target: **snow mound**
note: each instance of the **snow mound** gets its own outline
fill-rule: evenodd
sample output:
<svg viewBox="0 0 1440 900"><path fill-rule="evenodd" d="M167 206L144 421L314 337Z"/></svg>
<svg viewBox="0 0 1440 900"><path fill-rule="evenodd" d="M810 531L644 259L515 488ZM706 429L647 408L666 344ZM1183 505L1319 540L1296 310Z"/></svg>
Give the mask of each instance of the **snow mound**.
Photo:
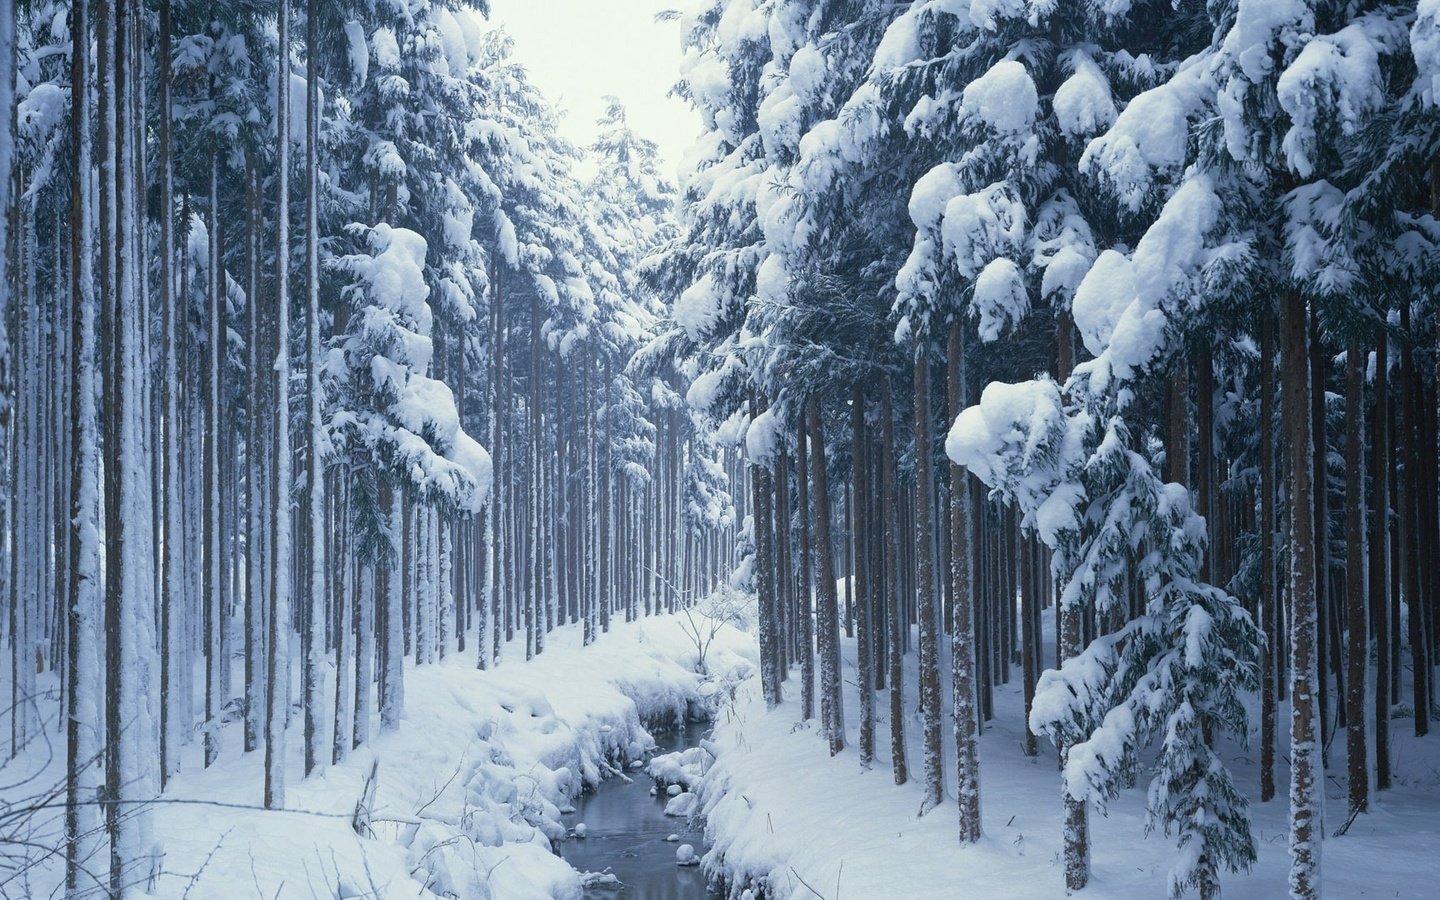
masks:
<svg viewBox="0 0 1440 900"><path fill-rule="evenodd" d="M694 816L699 810L699 798L697 794L689 792L681 792L668 801L665 810L665 816L687 818Z"/></svg>

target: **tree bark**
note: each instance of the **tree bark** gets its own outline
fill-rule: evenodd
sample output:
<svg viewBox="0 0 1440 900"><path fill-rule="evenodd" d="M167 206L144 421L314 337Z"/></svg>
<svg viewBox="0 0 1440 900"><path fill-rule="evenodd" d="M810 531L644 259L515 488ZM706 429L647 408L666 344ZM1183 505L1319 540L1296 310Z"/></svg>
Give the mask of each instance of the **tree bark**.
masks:
<svg viewBox="0 0 1440 900"><path fill-rule="evenodd" d="M929 362L922 351L917 351L914 366L914 423L916 446L915 549L918 595L917 603L920 703L922 716L925 780L925 793L921 805L922 815L943 801L943 761L940 732L941 705L938 651L938 616L934 566L933 469L931 461L931 423Z"/></svg>
<svg viewBox="0 0 1440 900"><path fill-rule="evenodd" d="M857 676L860 705L859 746L862 768L873 765L875 750L875 718L873 632L873 599L870 593L870 576L865 544L868 539L868 522L863 514L853 515L851 579L855 586L854 616L856 620L857 650ZM870 489L866 477L868 466L864 392L858 381L853 387L851 409L853 496L856 502L869 495Z"/></svg>
<svg viewBox="0 0 1440 900"><path fill-rule="evenodd" d="M775 597L774 579L772 490L770 472L761 461L751 460L751 479L754 509L752 524L755 548L754 571L759 613L759 638L761 658L761 685L767 708L774 709L781 701L778 662L774 645L776 640L774 615ZM762 401L752 397L751 402L752 421L764 411Z"/></svg>
<svg viewBox="0 0 1440 900"><path fill-rule="evenodd" d="M1276 747L1278 662L1280 639L1274 546L1275 512L1275 456L1273 432L1274 414L1274 315L1268 307L1262 309L1260 358L1261 378L1260 419L1260 537L1261 541L1260 622L1266 641L1262 659L1260 800L1266 803L1275 796L1274 768Z"/></svg>
<svg viewBox="0 0 1440 900"><path fill-rule="evenodd" d="M901 567L894 425L891 382L888 376L884 380L881 397L883 456L883 525L885 532L885 599L888 621L889 709L892 765L895 784L902 785L908 781L908 769L904 734L902 632L909 630L900 601L900 571Z"/></svg>
<svg viewBox="0 0 1440 900"><path fill-rule="evenodd" d="M802 720L808 720L815 716L815 631L812 607L812 569L808 480L806 461L808 457L807 422L801 418L796 429L797 447L796 484L799 527L799 569L797 583L799 632L798 641L801 672Z"/></svg>
<svg viewBox="0 0 1440 900"><path fill-rule="evenodd" d="M1358 341L1351 340L1346 349L1346 611L1348 639L1346 658L1347 669L1345 683L1349 807L1352 814L1368 809L1369 776L1367 756L1365 703L1368 639L1364 572L1362 424L1364 391L1363 356Z"/></svg>
<svg viewBox="0 0 1440 900"><path fill-rule="evenodd" d="M1291 819L1290 836L1291 863L1289 883L1292 899L1319 897L1321 816L1317 794L1323 774L1320 750L1320 725L1317 706L1317 604L1315 574L1314 494L1309 367L1305 303L1296 290L1285 294L1283 316L1285 357L1282 372L1286 426L1290 456L1290 574L1291 607L1290 636L1291 759L1290 800Z"/></svg>
<svg viewBox="0 0 1440 900"><path fill-rule="evenodd" d="M971 562L972 556L971 489L969 472L951 462L949 507L951 527L950 577L953 586L952 659L953 725L956 743L956 791L959 804L959 838L962 843L975 843L981 835L978 744L975 687L975 640L974 597ZM967 401L964 339L959 320L951 322L947 346L948 402L951 422L960 415Z"/></svg>
<svg viewBox="0 0 1440 900"><path fill-rule="evenodd" d="M824 432L817 398L811 394L806 403L811 461L812 501L818 557L818 614L822 724L831 755L835 755L844 749L844 725L841 686L837 584L833 548Z"/></svg>
<svg viewBox="0 0 1440 900"><path fill-rule="evenodd" d="M1371 465L1372 516L1369 546L1369 599L1371 606L1371 624L1376 643L1376 667L1374 709L1376 791L1390 787L1389 734L1392 653L1390 613L1391 603L1389 500L1391 495L1388 370L1389 366L1388 354L1389 336L1382 323L1377 329L1375 361Z"/></svg>

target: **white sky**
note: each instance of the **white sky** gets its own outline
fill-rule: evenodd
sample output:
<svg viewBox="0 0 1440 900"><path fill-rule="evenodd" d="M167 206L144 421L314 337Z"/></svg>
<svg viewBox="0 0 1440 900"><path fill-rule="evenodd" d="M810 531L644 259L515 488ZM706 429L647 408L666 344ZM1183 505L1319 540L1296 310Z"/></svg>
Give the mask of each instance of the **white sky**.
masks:
<svg viewBox="0 0 1440 900"><path fill-rule="evenodd" d="M698 115L683 101L666 95L678 76L681 54L676 23L655 23L655 12L681 4L675 0L491 0L491 24L506 29L515 41L515 58L527 67L534 82L563 113L562 133L580 146L588 146L596 136L595 120L604 112L604 96L614 94L625 104L633 130L659 144L665 173L673 177L684 154L701 129Z"/></svg>

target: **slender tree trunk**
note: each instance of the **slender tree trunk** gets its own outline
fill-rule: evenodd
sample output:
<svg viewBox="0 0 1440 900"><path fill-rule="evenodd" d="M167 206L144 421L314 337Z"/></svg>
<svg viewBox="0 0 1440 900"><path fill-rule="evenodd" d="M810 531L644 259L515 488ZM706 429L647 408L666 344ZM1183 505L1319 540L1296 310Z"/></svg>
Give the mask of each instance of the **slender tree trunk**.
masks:
<svg viewBox="0 0 1440 900"><path fill-rule="evenodd" d="M207 346L202 354L205 368L201 378L204 401L203 465L205 474L203 518L203 608L205 659L205 708L204 763L207 768L218 759L221 749L218 717L224 700L219 674L220 660L219 633L223 629L224 613L220 601L221 584L219 499L220 467L218 440L221 432L220 375L224 350L223 336L224 280L220 263L218 154L213 147L210 154L210 201L208 215L209 249L209 282L207 288Z"/></svg>
<svg viewBox="0 0 1440 900"><path fill-rule="evenodd" d="M1420 738L1429 733L1429 691L1426 683L1429 671L1424 630L1424 598L1420 569L1422 548L1421 505L1419 419L1421 389L1413 357L1409 300L1401 303L1400 327L1406 336L1401 345L1398 422L1399 426L1395 441L1400 467L1397 477L1401 479L1397 495L1400 500L1398 518L1403 599L1408 613L1406 617L1411 659L1414 734Z"/></svg>
<svg viewBox="0 0 1440 900"><path fill-rule="evenodd" d="M404 657L404 631L403 616L405 571L401 561L403 544L405 540L403 489L387 489L382 492L381 508L388 507L389 551L386 561L381 564L386 569L383 581L383 596L376 600L384 603L382 638L384 642L380 705L382 731L392 732L398 729L404 705L403 677Z"/></svg>
<svg viewBox="0 0 1440 900"><path fill-rule="evenodd" d="M1276 795L1274 777L1277 723L1276 696L1278 676L1277 667L1280 639L1274 546L1275 514L1275 456L1273 432L1274 414L1274 316L1269 307L1262 309L1260 360L1261 376L1260 419L1260 537L1261 541L1260 622L1266 640L1261 669L1261 781L1260 800L1266 803Z"/></svg>
<svg viewBox="0 0 1440 900"><path fill-rule="evenodd" d="M776 456L775 488L776 502L776 647L779 672L782 681L788 680L790 657L790 636L793 627L791 621L791 597L793 568L791 558L790 458L788 450L780 440Z"/></svg>
<svg viewBox="0 0 1440 900"><path fill-rule="evenodd" d="M267 607L264 578L264 526L263 511L265 491L261 482L264 457L264 429L261 423L261 319L259 307L258 216L257 178L252 158L247 154L245 162L247 213L246 243L247 311L247 373L246 420L250 425L245 442L246 490L246 597L244 615L245 640L244 749L248 754L260 747L266 697L264 683L265 611Z"/></svg>
<svg viewBox="0 0 1440 900"><path fill-rule="evenodd" d="M775 597L774 579L772 490L770 472L762 462L751 460L751 480L754 497L754 511L752 523L755 547L755 576L759 614L759 638L761 657L761 687L767 707L773 709L781 702L780 682L775 647L776 636L774 615ZM763 412L762 402L752 397L751 402L752 421Z"/></svg>
<svg viewBox="0 0 1440 900"><path fill-rule="evenodd" d="M914 387L916 456L915 543L918 584L918 607L920 708L922 713L925 780L925 794L921 804L922 815L943 801L943 762L940 731L941 706L937 630L937 592L935 583L933 506L932 499L933 469L931 463L931 423L929 363L922 351L917 351L914 366L915 380Z"/></svg>
<svg viewBox="0 0 1440 900"><path fill-rule="evenodd" d="M959 838L962 843L975 843L981 835L978 744L975 687L975 631L972 571L973 535L971 517L970 474L952 461L950 465L950 576L953 587L953 615L951 639L952 662L953 722L956 745L956 791L959 804ZM947 345L948 403L951 422L964 410L967 400L964 340L959 320L951 322Z"/></svg>
<svg viewBox="0 0 1440 900"><path fill-rule="evenodd" d="M1304 301L1295 290L1285 295L1282 384L1290 457L1290 584L1292 611L1290 626L1291 766L1290 797L1291 819L1290 846L1291 853L1290 894L1295 899L1318 897L1320 888L1319 844L1322 834L1321 812L1317 795L1323 776L1320 749L1320 725L1316 703L1317 678L1316 659L1317 600L1315 578L1314 489L1312 463L1306 314Z"/></svg>
<svg viewBox="0 0 1440 900"><path fill-rule="evenodd" d="M856 620L857 650L857 676L860 705L859 747L862 767L868 768L873 764L875 752L875 719L873 629L874 598L870 591L869 555L866 551L869 529L865 515L851 515L853 521L851 578L855 586L854 616ZM866 476L869 465L866 449L868 445L865 420L865 396L858 381L853 388L851 407L853 456L853 485L852 496L856 501L869 496L870 490Z"/></svg>
<svg viewBox="0 0 1440 900"><path fill-rule="evenodd" d="M181 663L186 658L182 583L184 575L182 508L179 449L182 438L178 398L179 389L178 342L174 288L173 190L171 130L171 2L163 0L160 11L159 81L160 193L160 277L165 374L161 381L164 428L161 481L165 540L162 546L162 633L165 645L161 654L161 739L161 784L179 769L179 754L189 709L182 704L189 673ZM72 80L77 106L89 74L87 69L74 69ZM77 174L71 184L74 191L87 182L88 170L83 177ZM72 34L85 34L84 26L76 26ZM88 142L88 122L84 139Z"/></svg>
<svg viewBox="0 0 1440 900"><path fill-rule="evenodd" d="M798 596L799 654L801 671L802 719L807 721L815 716L815 630L812 606L813 601L810 525L811 520L806 460L808 456L808 424L801 418L796 429L797 447L796 483L799 530L799 568L797 588Z"/></svg>
<svg viewBox="0 0 1440 900"><path fill-rule="evenodd" d="M1366 676L1368 641L1364 570L1362 429L1364 389L1363 356L1358 341L1351 340L1346 349L1346 613L1348 638L1346 658L1347 668L1345 684L1349 805L1352 814L1368 809L1369 789L1366 737Z"/></svg>
<svg viewBox="0 0 1440 900"><path fill-rule="evenodd" d="M1389 502L1391 493L1388 370L1388 334L1383 324L1377 330L1375 361L1373 430L1371 459L1372 523L1370 538L1369 580L1372 627L1376 643L1376 671L1374 709L1376 791L1390 788L1389 729L1391 700L1392 632L1390 620L1391 602Z"/></svg>
<svg viewBox="0 0 1440 900"><path fill-rule="evenodd" d="M98 340L92 245L93 224L90 119L90 17L87 0L75 0L71 8L73 102L71 110L72 161L70 242L71 264L71 394L70 475L73 485L69 531L71 575L68 581L67 621L69 653L67 661L66 893L71 898L90 891L89 868L99 863L102 851L102 809L93 802L102 789L102 745L99 666L104 640L100 630L103 605L99 412L96 401ZM0 172L9 173L8 160L0 159ZM0 110L10 109L0 89ZM5 241L0 234L0 258L5 257ZM6 204L0 202L0 221L5 217ZM6 48L0 46L0 61L4 60Z"/></svg>
<svg viewBox="0 0 1440 900"><path fill-rule="evenodd" d="M1337 678L1342 675L1338 662L1338 635L1333 635L1329 629L1330 617L1329 562L1327 474L1326 458L1324 353L1318 320L1311 315L1308 329L1309 341L1311 459L1314 500L1312 513L1315 542L1315 595L1317 607L1316 631L1317 689L1317 708L1322 759L1329 759L1325 748L1327 735L1331 733L1329 691L1332 670ZM1330 666L1333 650L1336 665ZM1343 687L1338 696L1343 697Z"/></svg>
<svg viewBox="0 0 1440 900"><path fill-rule="evenodd" d="M306 401L307 447L304 497L308 522L305 528L309 554L304 579L307 612L303 653L305 774L310 775L322 766L321 749L324 731L322 657L325 653L325 574L327 562L324 552L325 517L324 476L320 458L325 443L320 377L319 244L319 216L318 197L319 169L318 144L319 136L318 13L316 0L306 0L306 205L305 271L306 287L306 350L307 358ZM337 656L337 681L343 682Z"/></svg>
<svg viewBox="0 0 1440 900"><path fill-rule="evenodd" d="M289 0L280 0L278 14L280 56L276 114L277 129L276 170L277 192L275 266L276 277L275 384L275 423L272 540L268 670L264 801L266 808L283 808L285 800L284 755L289 715L290 553L290 490L291 449L289 435L289 367L288 217L289 74L290 70L289 24Z"/></svg>
<svg viewBox="0 0 1440 900"><path fill-rule="evenodd" d="M903 786L908 780L904 727L902 634L908 630L908 624L903 614L900 593L900 571L902 564L900 552L897 478L891 380L887 376L884 381L881 400L883 455L883 494L886 568L885 577L888 624L889 708L892 766L895 783Z"/></svg>
<svg viewBox="0 0 1440 900"><path fill-rule="evenodd" d="M811 394L806 405L810 436L812 499L818 555L818 617L820 654L820 693L823 728L832 757L844 748L844 724L842 703L839 640L838 603L826 462L824 433L817 398Z"/></svg>

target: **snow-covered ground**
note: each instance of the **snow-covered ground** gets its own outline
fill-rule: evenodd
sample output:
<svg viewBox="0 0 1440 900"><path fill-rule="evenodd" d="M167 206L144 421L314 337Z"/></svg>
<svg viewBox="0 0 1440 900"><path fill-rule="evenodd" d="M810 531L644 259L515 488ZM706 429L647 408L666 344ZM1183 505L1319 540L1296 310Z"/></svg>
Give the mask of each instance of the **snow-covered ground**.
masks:
<svg viewBox="0 0 1440 900"><path fill-rule="evenodd" d="M617 624L591 647L581 648L579 628L564 627L548 635L545 653L523 662L523 638L507 649L507 661L489 672L476 671L471 654L452 654L440 665L407 669L403 726L315 778L301 780L300 716L292 721L286 810L255 809L263 780L262 753L242 754L238 727L225 728L226 753L212 769L201 769L198 748L187 748L184 769L154 807L154 832L163 855L155 896L173 898L457 897L473 900L543 900L579 897L580 876L551 851L551 839L565 835L559 815L577 793L655 745L644 724L672 721L692 702L704 702L712 687L692 672L697 650L676 616ZM742 673L754 667L754 637L726 627L707 650L710 671ZM49 897L62 871L48 864L9 886L8 896ZM368 837L357 835L350 824L375 771ZM43 767L41 780L63 772L63 757ZM51 818L36 837L59 824Z"/></svg>
<svg viewBox="0 0 1440 900"><path fill-rule="evenodd" d="M911 783L897 788L891 773L887 701L878 700L877 762L869 772L860 768L854 641L845 641L847 748L831 759L816 722L799 722L798 668L785 685L785 704L768 714L753 678L721 712L712 741L720 755L699 787L712 844L706 868L726 873L737 887L747 879L765 882L768 900L892 898L951 900L1050 900L1063 896L1060 784L1055 752L1042 738L1038 758L1024 758L1020 669L996 693L996 717L981 737L982 842L969 848L959 846L953 790L953 746L946 747L947 802L922 818L920 730L913 655L907 659L906 724ZM1408 717L1393 720L1395 783L1370 814L1357 818L1344 836L1326 840L1323 850L1325 898L1434 897L1440 893L1440 734L1416 740ZM1143 776L1138 787L1110 805L1108 818L1091 812L1093 881L1081 896L1097 898L1164 898L1175 849L1171 840L1158 832L1145 836ZM1287 895L1288 776L1282 735L1275 801L1251 807L1260 860L1253 872L1221 879L1225 900L1270 900ZM1333 833L1345 820L1343 735L1331 748L1326 833ZM1258 753L1230 746L1225 754L1240 783L1258 792ZM1278 721L1288 724L1288 705ZM941 662L948 673L948 651Z"/></svg>

